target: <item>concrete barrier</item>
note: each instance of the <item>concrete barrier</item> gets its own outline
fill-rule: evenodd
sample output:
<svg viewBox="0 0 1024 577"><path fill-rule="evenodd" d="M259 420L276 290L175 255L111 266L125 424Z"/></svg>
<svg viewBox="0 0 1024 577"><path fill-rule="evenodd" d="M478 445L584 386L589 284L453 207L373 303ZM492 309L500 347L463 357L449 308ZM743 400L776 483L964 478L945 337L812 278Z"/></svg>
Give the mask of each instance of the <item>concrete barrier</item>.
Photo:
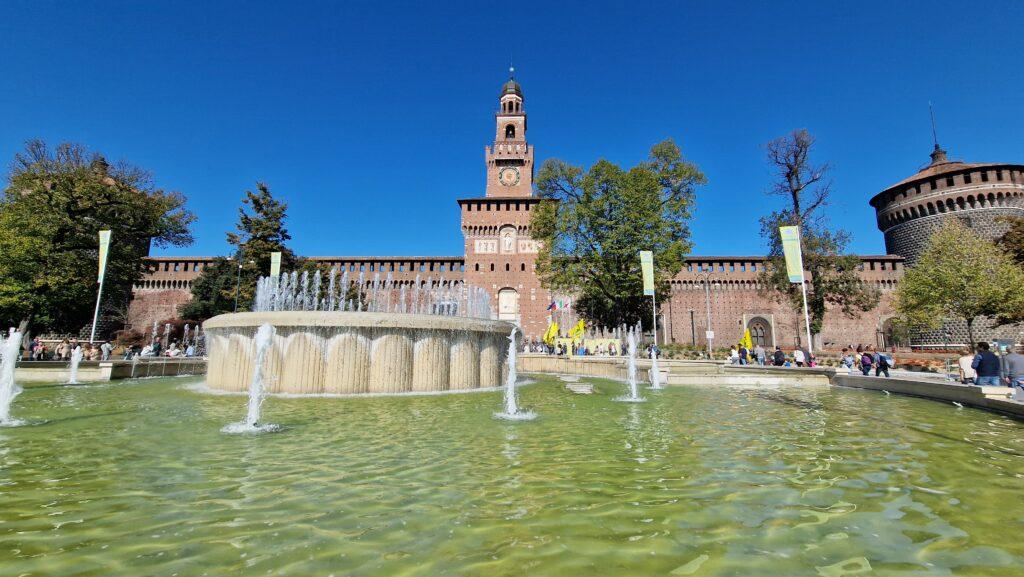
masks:
<svg viewBox="0 0 1024 577"><path fill-rule="evenodd" d="M164 376L201 375L206 373L206 359L197 357L189 358L146 358L135 361L118 360L104 361L81 361L78 370L78 382L101 382L121 379ZM70 376L69 363L65 361L22 361L17 364L15 376L16 382L24 384L39 383L65 383Z"/></svg>

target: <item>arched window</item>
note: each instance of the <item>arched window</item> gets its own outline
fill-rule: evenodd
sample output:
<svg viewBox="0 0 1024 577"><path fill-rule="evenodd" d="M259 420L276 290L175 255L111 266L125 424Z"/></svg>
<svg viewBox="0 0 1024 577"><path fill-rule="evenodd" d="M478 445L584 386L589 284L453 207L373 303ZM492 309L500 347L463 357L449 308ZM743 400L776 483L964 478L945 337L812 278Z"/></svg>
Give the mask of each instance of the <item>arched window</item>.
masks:
<svg viewBox="0 0 1024 577"><path fill-rule="evenodd" d="M508 124L505 128L505 139L515 139L515 128L514 124Z"/></svg>
<svg viewBox="0 0 1024 577"><path fill-rule="evenodd" d="M754 345L759 345L766 348L773 346L772 338L771 327L768 321L762 317L753 317L748 323L748 328L750 331L752 341Z"/></svg>

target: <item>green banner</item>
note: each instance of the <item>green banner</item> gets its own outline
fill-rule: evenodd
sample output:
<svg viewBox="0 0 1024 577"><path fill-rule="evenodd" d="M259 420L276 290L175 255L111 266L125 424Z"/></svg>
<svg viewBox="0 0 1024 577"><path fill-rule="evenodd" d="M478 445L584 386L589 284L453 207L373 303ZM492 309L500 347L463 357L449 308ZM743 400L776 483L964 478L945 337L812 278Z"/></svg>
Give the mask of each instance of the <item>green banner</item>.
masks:
<svg viewBox="0 0 1024 577"><path fill-rule="evenodd" d="M99 233L99 242L98 283L102 283L105 275L105 269L107 261L111 236L111 230L101 230Z"/></svg>
<svg viewBox="0 0 1024 577"><path fill-rule="evenodd" d="M796 226L784 226L779 229L782 242L788 276L791 283L804 283L804 274L801 249L799 228Z"/></svg>
<svg viewBox="0 0 1024 577"><path fill-rule="evenodd" d="M275 277L280 275L281 260L282 252L272 252L271 254L270 275Z"/></svg>
<svg viewBox="0 0 1024 577"><path fill-rule="evenodd" d="M643 290L645 296L652 296L655 294L654 279L653 256L652 251L640 251L640 257L643 280Z"/></svg>

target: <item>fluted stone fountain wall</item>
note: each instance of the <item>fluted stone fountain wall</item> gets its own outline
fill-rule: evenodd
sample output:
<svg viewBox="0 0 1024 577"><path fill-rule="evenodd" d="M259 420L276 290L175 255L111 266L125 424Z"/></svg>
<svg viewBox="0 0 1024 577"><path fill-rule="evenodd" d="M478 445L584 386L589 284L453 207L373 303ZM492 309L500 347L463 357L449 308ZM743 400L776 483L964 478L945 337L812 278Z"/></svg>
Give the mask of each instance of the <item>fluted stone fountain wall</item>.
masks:
<svg viewBox="0 0 1024 577"><path fill-rule="evenodd" d="M269 393L339 394L425 392L498 387L502 385L508 340L512 325L503 321L429 315L330 311L237 312L218 316L204 322L208 355L207 385L213 389L229 391L247 391L253 368L255 330L263 323L275 326L276 335L264 361Z"/></svg>

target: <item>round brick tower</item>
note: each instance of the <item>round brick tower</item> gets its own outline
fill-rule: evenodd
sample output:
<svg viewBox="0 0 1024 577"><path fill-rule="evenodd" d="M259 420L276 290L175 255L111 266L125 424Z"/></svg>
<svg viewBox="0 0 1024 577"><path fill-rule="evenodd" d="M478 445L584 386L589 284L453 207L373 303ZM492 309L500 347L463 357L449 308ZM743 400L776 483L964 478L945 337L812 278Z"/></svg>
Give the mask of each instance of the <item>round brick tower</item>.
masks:
<svg viewBox="0 0 1024 577"><path fill-rule="evenodd" d="M944 221L954 218L985 237L995 239L1007 230L1008 225L999 219L1005 216L1024 217L1024 165L991 163L974 164L948 159L945 151L936 142L929 164L910 177L886 189L873 197L869 202L876 210L877 226L884 234L887 253L904 256L911 265L923 250L932 232Z"/></svg>

